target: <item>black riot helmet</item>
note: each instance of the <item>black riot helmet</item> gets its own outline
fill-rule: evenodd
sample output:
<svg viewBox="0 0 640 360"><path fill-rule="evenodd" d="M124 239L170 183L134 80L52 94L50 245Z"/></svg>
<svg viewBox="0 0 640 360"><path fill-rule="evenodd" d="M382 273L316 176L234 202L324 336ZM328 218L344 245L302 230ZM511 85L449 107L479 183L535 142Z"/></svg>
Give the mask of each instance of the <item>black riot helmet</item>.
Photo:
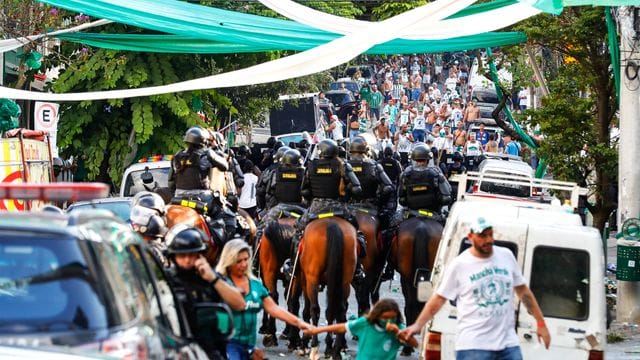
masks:
<svg viewBox="0 0 640 360"><path fill-rule="evenodd" d="M163 199L159 194L147 191L142 191L135 195L132 201L132 208L136 206L140 206L157 211L161 215L165 215L165 203Z"/></svg>
<svg viewBox="0 0 640 360"><path fill-rule="evenodd" d="M276 142L276 138L272 136L268 138L267 143L267 147L272 149L274 146Z"/></svg>
<svg viewBox="0 0 640 360"><path fill-rule="evenodd" d="M352 141L349 150L350 153L359 153L364 154L368 152L368 145L366 139L360 136L356 136Z"/></svg>
<svg viewBox="0 0 640 360"><path fill-rule="evenodd" d="M197 253L205 251L207 247L205 242L206 240L206 235L199 229L184 224L180 224L171 228L164 238L168 248L168 254L178 254Z"/></svg>
<svg viewBox="0 0 640 360"><path fill-rule="evenodd" d="M198 147L204 146L208 140L209 136L205 130L199 127L190 127L186 132L183 141L188 144Z"/></svg>
<svg viewBox="0 0 640 360"><path fill-rule="evenodd" d="M388 146L384 148L383 152L383 156L386 158L392 158L394 154L393 148L390 146Z"/></svg>
<svg viewBox="0 0 640 360"><path fill-rule="evenodd" d="M291 150L291 148L287 146L282 146L278 148L274 155L274 163L279 163L281 159L286 152L286 151Z"/></svg>
<svg viewBox="0 0 640 360"><path fill-rule="evenodd" d="M251 155L251 150L248 145L244 144L242 145L240 145L237 151L237 153L239 156L243 156L247 157Z"/></svg>
<svg viewBox="0 0 640 360"><path fill-rule="evenodd" d="M275 142L273 146L273 150L276 151L282 147L286 145L281 141L279 140Z"/></svg>
<svg viewBox="0 0 640 360"><path fill-rule="evenodd" d="M463 155L459 152L454 152L452 156L452 160L455 162L461 162L465 159L463 159Z"/></svg>
<svg viewBox="0 0 640 360"><path fill-rule="evenodd" d="M412 150L411 155L412 160L417 161L427 161L431 159L433 155L430 149L424 144L419 144Z"/></svg>
<svg viewBox="0 0 640 360"><path fill-rule="evenodd" d="M302 164L302 160L301 155L299 151L295 149L288 149L283 155L281 159L281 163L285 165L292 166L298 166Z"/></svg>
<svg viewBox="0 0 640 360"><path fill-rule="evenodd" d="M320 159L330 159L335 158L338 154L338 147L335 141L331 139L325 139L319 142L317 146Z"/></svg>

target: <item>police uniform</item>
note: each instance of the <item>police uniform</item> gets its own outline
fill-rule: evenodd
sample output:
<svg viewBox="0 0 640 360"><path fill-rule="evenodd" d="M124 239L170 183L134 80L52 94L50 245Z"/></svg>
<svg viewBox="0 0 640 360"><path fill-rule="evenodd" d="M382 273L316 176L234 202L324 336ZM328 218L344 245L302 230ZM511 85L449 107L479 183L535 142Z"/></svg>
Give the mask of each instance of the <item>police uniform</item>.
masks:
<svg viewBox="0 0 640 360"><path fill-rule="evenodd" d="M365 158L363 154L354 153L351 160L349 161L354 173L360 182L363 192L359 199L352 199L350 203L357 207L362 207L376 210L382 228L387 226L390 215L395 211L395 207L390 209L389 199L393 197L394 186L381 165L370 159Z"/></svg>
<svg viewBox="0 0 640 360"><path fill-rule="evenodd" d="M263 227L271 221L276 221L282 217L299 216L303 214L305 210L302 204L302 200L301 188L304 176L305 169L301 166L293 166L279 163L272 172L267 187L267 191L270 201L276 203L271 206L258 227L258 231L261 235Z"/></svg>

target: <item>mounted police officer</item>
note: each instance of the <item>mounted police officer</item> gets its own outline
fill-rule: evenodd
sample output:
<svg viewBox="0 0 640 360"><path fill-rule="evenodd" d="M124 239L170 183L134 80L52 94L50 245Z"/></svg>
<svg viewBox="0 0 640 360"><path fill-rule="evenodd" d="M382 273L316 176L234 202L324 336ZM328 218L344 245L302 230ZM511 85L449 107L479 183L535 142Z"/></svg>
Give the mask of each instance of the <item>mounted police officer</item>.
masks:
<svg viewBox="0 0 640 360"><path fill-rule="evenodd" d="M163 199L158 194L146 191L143 191L136 194L133 199L130 214L130 222L133 230L139 233L150 246L152 253L156 258L160 262L166 267L170 266L166 255L166 245L164 241L164 237L167 231L165 215L165 204Z"/></svg>
<svg viewBox="0 0 640 360"><path fill-rule="evenodd" d="M396 211L398 203L398 192L399 180L403 170L399 160L395 156L396 154L391 146L386 146L382 152L382 157L378 162L382 167L393 185L393 191L384 209L388 212L389 216L381 218L381 228L388 228L388 220ZM386 220L386 223L382 222Z"/></svg>
<svg viewBox="0 0 640 360"><path fill-rule="evenodd" d="M165 238L168 249L167 253L172 265L170 270L172 283L178 300L183 304L191 330L196 328L197 321L196 304L206 302L224 302L232 309L237 311L244 310L245 306L244 298L240 291L231 285L217 273L213 271L209 264L202 254L207 248L205 243L206 235L196 228L180 224L170 229ZM197 334L192 334L198 343L206 352L210 359L226 359L226 340L219 338L211 338L212 334Z"/></svg>
<svg viewBox="0 0 640 360"><path fill-rule="evenodd" d="M441 163L440 167L444 174L447 179L451 179L453 175L466 173L467 170L464 164L464 159L463 155L459 152L454 152L452 156L453 163L449 163L447 164ZM455 201L458 189L458 182L452 182L451 184L453 201ZM466 184L462 185L466 187Z"/></svg>
<svg viewBox="0 0 640 360"><path fill-rule="evenodd" d="M433 156L429 148L423 144L419 144L412 151L411 156L414 163L406 168L401 176L399 192L399 201L401 205L410 210L418 211L421 210L429 210L439 217L442 206L447 205L451 202L451 187L441 171L434 166L427 165Z"/></svg>
<svg viewBox="0 0 640 360"><path fill-rule="evenodd" d="M269 221L276 221L280 218L285 217L300 217L304 212L302 193L302 184L305 170L302 164L302 160L300 152L295 149L290 149L285 151L281 158L278 160L277 165L271 176L268 180L266 192L271 200L272 198L276 205L270 208L258 226L258 233L257 238L262 235L262 231Z"/></svg>
<svg viewBox="0 0 640 360"><path fill-rule="evenodd" d="M278 146L278 149L274 153L272 163L268 168L263 171L256 185L256 196L258 207L267 210L276 205L277 203L271 194L268 194L267 189L270 181L279 164L280 160L286 151L291 149L286 146ZM279 140L275 145L283 144Z"/></svg>
<svg viewBox="0 0 640 360"><path fill-rule="evenodd" d="M359 199L351 199L350 203L370 209L375 210L382 218L386 213L383 211L387 203L393 192L394 187L381 165L372 160L367 156L369 149L367 142L363 137L358 136L352 139L349 150L351 156L349 162L355 175L358 179L363 190L362 194Z"/></svg>
<svg viewBox="0 0 640 360"><path fill-rule="evenodd" d="M173 158L169 175L169 188L174 191L176 196L193 196L198 197L203 201L210 205L213 199L213 195L209 187L209 170L214 167L226 172L228 168L228 162L221 156L205 147L208 141L208 133L203 129L199 127L192 127L187 130L184 137L184 141L187 145L187 148L178 152Z"/></svg>
<svg viewBox="0 0 640 360"><path fill-rule="evenodd" d="M300 239L307 224L320 214L330 212L342 217L351 223L357 231L358 227L357 220L350 213L344 202L350 196L358 198L362 193L362 188L358 179L352 170L351 165L338 157L338 146L334 140L324 139L317 146L319 158L311 161L306 170L302 185L302 196L311 204L302 217L296 222L296 240ZM358 241L363 245L365 240L363 234L358 231ZM361 268L355 276L360 279Z"/></svg>

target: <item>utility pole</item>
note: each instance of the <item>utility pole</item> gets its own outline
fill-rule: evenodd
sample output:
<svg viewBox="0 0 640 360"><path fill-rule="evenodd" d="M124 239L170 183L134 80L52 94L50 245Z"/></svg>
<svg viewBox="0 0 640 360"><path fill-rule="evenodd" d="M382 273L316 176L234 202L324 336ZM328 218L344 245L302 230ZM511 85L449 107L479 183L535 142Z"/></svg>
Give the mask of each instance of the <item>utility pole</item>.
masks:
<svg viewBox="0 0 640 360"><path fill-rule="evenodd" d="M622 225L627 219L640 217L640 168L637 164L637 156L640 152L640 80L639 76L640 56L638 49L634 49L634 42L639 35L634 28L634 7L619 7L620 45L621 73L620 104L619 175L618 229L622 229ZM617 297L617 322L640 323L640 282L618 280Z"/></svg>

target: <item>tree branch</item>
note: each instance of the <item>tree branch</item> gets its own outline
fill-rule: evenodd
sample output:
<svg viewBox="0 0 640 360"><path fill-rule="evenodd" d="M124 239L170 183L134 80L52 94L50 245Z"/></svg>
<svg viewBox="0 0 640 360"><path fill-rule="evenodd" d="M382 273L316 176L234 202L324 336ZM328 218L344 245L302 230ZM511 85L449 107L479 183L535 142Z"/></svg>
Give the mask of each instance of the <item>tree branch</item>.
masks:
<svg viewBox="0 0 640 360"><path fill-rule="evenodd" d="M503 95L501 100L497 107L493 110L492 114L492 118L495 120L497 125L504 130L505 133L509 135L514 139L519 141L523 141L522 137L512 128L510 124L508 124L500 117L500 113L502 112L506 104L507 99L511 97L511 94L507 93L503 89ZM539 141L532 137L532 141L538 146L540 146Z"/></svg>

